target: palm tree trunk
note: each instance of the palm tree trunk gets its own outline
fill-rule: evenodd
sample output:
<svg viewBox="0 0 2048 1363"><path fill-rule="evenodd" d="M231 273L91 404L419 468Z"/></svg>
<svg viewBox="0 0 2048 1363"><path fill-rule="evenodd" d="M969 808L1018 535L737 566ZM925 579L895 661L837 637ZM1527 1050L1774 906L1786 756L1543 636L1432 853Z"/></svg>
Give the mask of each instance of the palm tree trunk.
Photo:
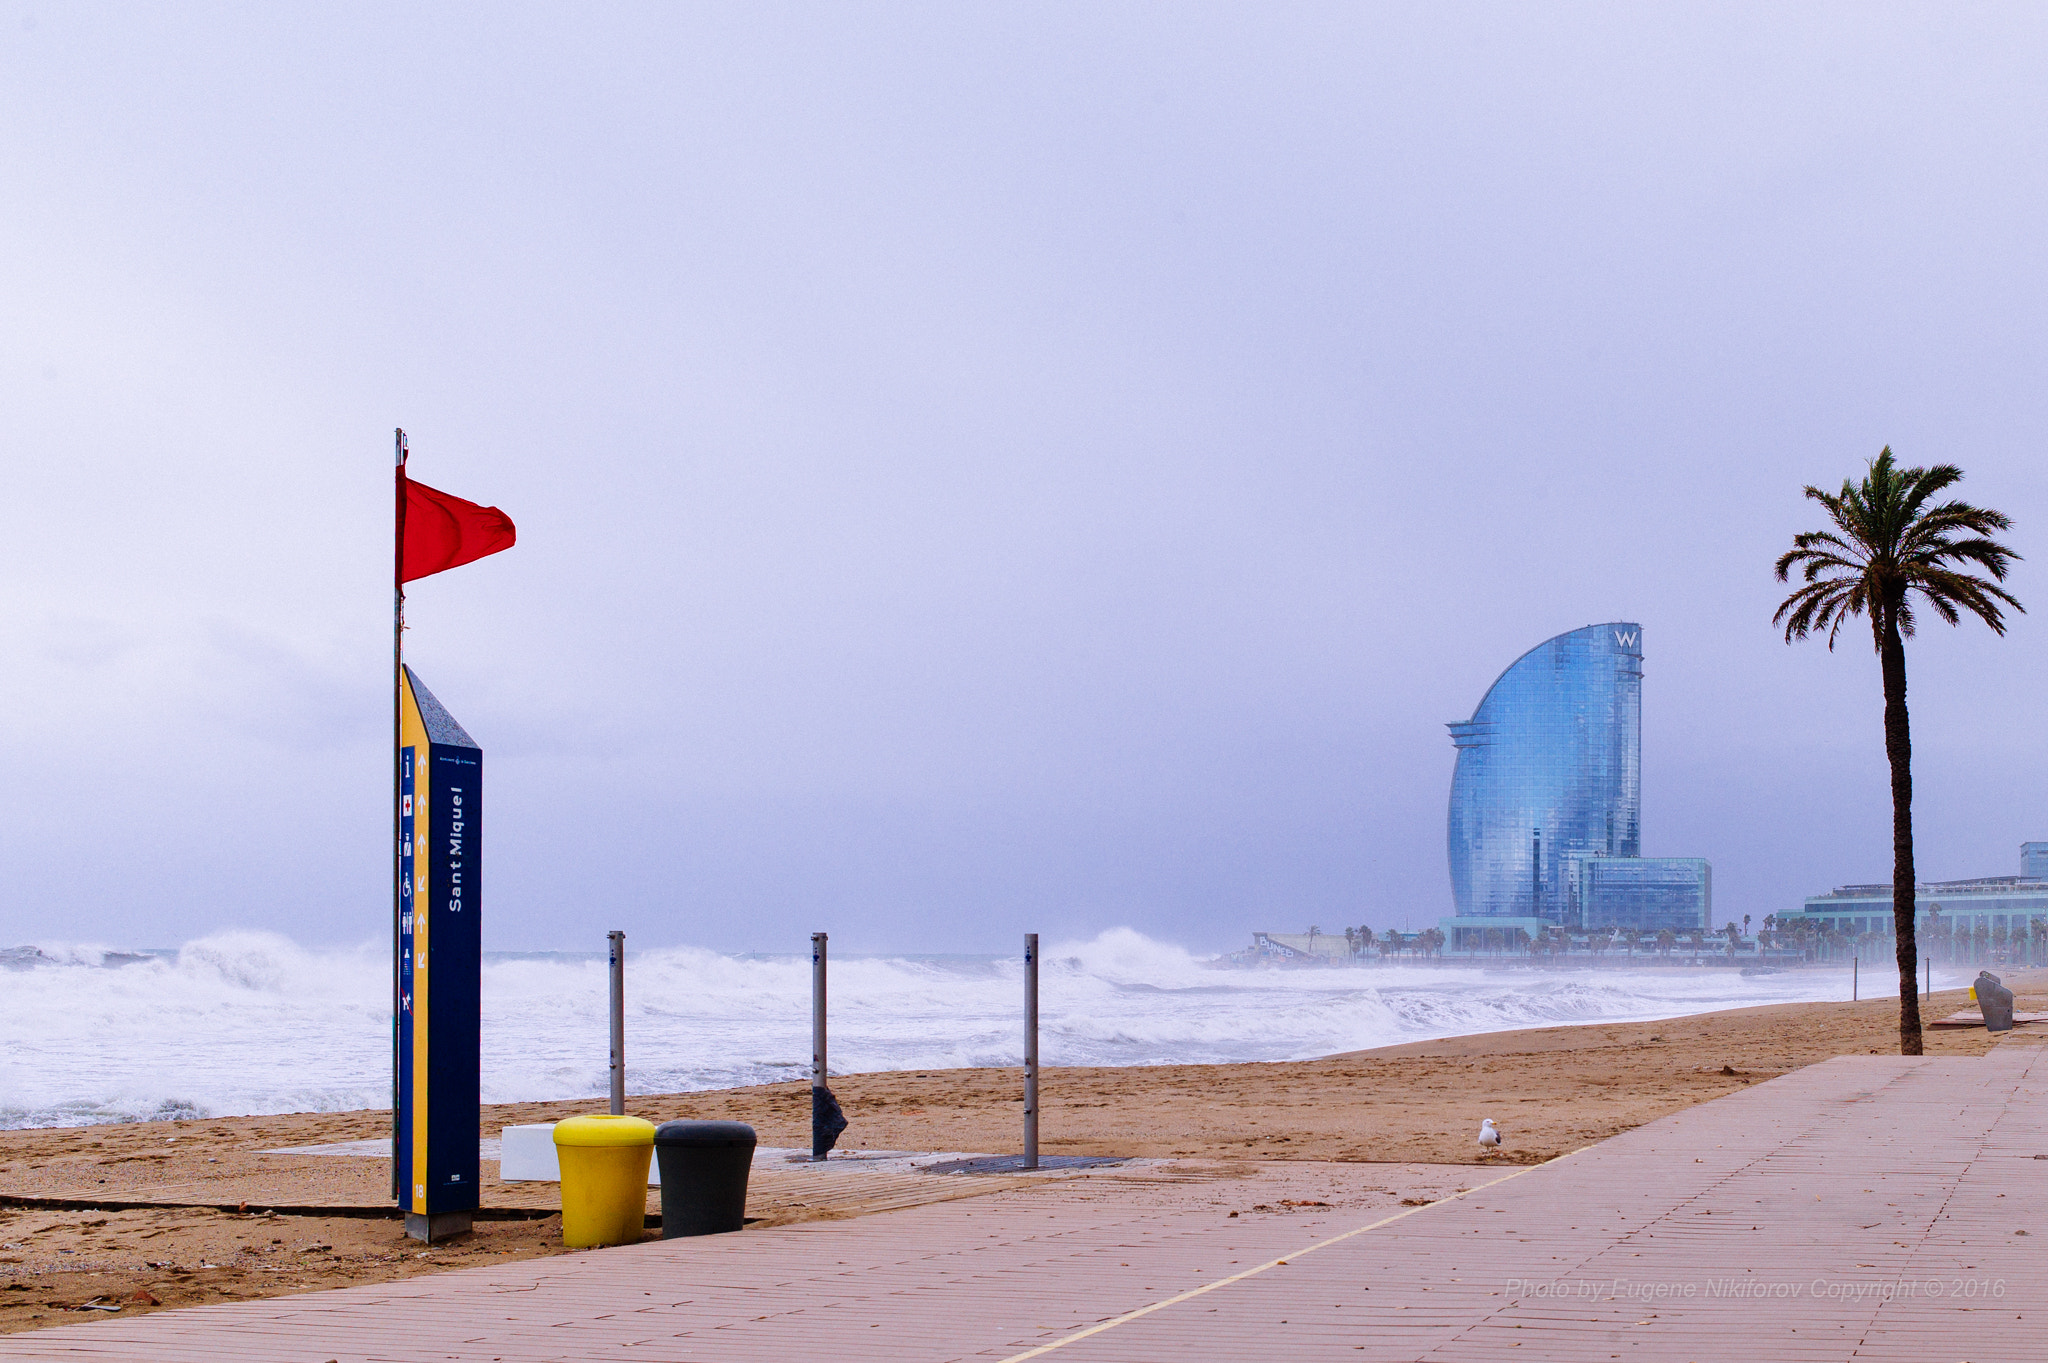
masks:
<svg viewBox="0 0 2048 1363"><path fill-rule="evenodd" d="M1910 729L1906 697L1907 681L1903 648L1895 608L1886 610L1880 636L1881 669L1885 699L1884 725L1887 754L1890 766L1893 813L1893 903L1896 951L1900 983L1900 1044L1902 1056L1923 1054L1922 1024L1919 1010L1915 924L1916 880L1911 812Z"/></svg>

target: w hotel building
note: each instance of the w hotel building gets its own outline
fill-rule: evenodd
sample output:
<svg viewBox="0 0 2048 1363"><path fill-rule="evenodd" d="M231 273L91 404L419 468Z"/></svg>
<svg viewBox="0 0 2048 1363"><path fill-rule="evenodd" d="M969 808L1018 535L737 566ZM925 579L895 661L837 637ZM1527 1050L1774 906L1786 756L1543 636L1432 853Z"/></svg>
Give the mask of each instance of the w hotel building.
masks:
<svg viewBox="0 0 2048 1363"><path fill-rule="evenodd" d="M1532 937L1547 926L1577 931L1606 928L1685 931L1711 928L1711 867L1700 858L1647 858L1640 856L1642 629L1626 622L1590 626L1551 638L1522 656L1500 674L1469 720L1448 724L1457 753L1448 813L1449 864L1456 915L1440 922L1451 951L1478 949L1486 931L1520 928Z"/></svg>

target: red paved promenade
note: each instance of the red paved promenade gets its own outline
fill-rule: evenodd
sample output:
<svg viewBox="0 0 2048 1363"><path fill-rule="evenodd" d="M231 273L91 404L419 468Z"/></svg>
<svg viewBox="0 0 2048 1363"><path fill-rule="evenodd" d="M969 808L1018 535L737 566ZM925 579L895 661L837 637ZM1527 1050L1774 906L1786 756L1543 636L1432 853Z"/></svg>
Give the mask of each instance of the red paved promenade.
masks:
<svg viewBox="0 0 2048 1363"><path fill-rule="evenodd" d="M922 1360L1471 1360L2024 1360L2048 1356L2048 1070L2043 1047L2014 1040L1986 1059L1843 1058L1806 1069L1529 1170L1473 1171L1498 1180L1453 1199L1392 1214L1318 1209L1228 1217L1244 1199L1231 1182L1072 1181L843 1221L629 1247L318 1294L172 1312L0 1338L0 1358L379 1363L390 1360Z"/></svg>

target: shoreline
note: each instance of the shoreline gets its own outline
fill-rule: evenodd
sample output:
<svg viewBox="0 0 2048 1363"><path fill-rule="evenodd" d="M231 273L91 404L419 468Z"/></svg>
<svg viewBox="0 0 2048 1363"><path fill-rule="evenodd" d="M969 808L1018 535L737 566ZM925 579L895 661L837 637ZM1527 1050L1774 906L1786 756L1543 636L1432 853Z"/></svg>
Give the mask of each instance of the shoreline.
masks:
<svg viewBox="0 0 2048 1363"><path fill-rule="evenodd" d="M1111 1069L1297 1062L1422 1039L1668 1019L1739 1007L1823 1001L1852 975L1848 964L1706 966L1642 959L1535 961L1512 958L1339 963L1279 962L1229 968L1212 961L1234 989L1245 989L1245 1029L1216 1034L1212 1024L1166 1009L1183 1026L1167 1040L1153 1034L1148 1007L1078 1017L1110 1030L1082 1049L1093 1054L1064 1068ZM0 1132L375 1111L389 1084L366 1067L378 1062L353 1032L347 1062L306 1079L245 1042L262 1019L253 1016L230 1044L241 1047L209 1069L183 1063L205 1049L167 1056L167 1069L143 1074L119 1060L96 1073L86 1044L75 1035L24 1058L24 1063L70 1079L9 1100L0 1115ZM725 1092L807 1073L807 1065L752 1059L748 1036L713 1017L705 1049L688 1021L655 1022L637 1052L690 1059L666 1075L670 1094ZM549 1062L533 1074L518 1049L485 1057L498 1091L528 1095L498 1100L501 1105L556 1101L531 1095L542 1083L582 1068L559 1042L580 1037L590 1020L565 1016L554 1030L536 1038ZM898 1034L863 1035L856 1020L852 1050L876 1073L907 1073L916 1058L951 1063L947 1048L908 1043ZM974 1015L976 1046L982 1055L1013 1052L1012 1021L983 1007ZM1333 1025L1325 997L1360 999L1359 1025ZM1260 1026L1261 996L1270 994L1292 1025ZM765 1048L772 1055L809 1040L783 1025ZM1936 979L1945 986L1968 980L1960 967L1945 967ZM1291 1056L1282 1049L1291 1038L1303 1047ZM303 1032L306 1018L288 1019ZM1885 987L1873 970L1872 989Z"/></svg>
<svg viewBox="0 0 2048 1363"><path fill-rule="evenodd" d="M1653 1007L1640 1014L1509 1025L1296 1058L1199 1061L1150 1061L1127 1064L1043 1066L1043 1074L1108 1075L1185 1069L1230 1071L1241 1067L1311 1065L1327 1060L1423 1053L1414 1048L1479 1045L1527 1035L1667 1023L1770 1010L1860 1006L1897 1001L1898 993L1865 991L1859 1000L1795 1000L1720 1006L1697 1011L1672 1012ZM7 1167L4 1145L8 1138L39 1133L87 1132L133 1128L166 1130L210 1124L332 1119L350 1122L389 1116L389 1107L301 1109L101 1120L0 1128L0 1181ZM1442 967L1480 967L1486 972L1561 975L1604 972L1621 963L1578 961L1564 964L1509 960L1407 961L1356 965L1322 962L1279 962L1231 968L1256 971L1433 970ZM692 1103L725 1095L743 1095L806 1087L808 1078L630 1096L629 1101ZM584 1111L606 1101L601 1094L555 1099L520 1099L482 1104L486 1134L512 1121L493 1122L493 1112ZM1017 1065L859 1071L833 1075L835 1093L841 1085L904 1076L1018 1074ZM2017 1009L2048 1008L2048 967L2007 966L2001 978L2020 996ZM1935 1002L1923 1001L1923 1020L1928 1023L1969 1004L1962 984L1935 990ZM1794 967L1771 967L1762 973L1851 974L1850 966L1834 963L1808 963ZM1633 970L1713 979L1690 963L1658 965L1638 961ZM1891 982L1879 972L1872 979L1882 989ZM1961 1004L1941 1002L1955 994ZM1945 967L1960 974L1966 967Z"/></svg>

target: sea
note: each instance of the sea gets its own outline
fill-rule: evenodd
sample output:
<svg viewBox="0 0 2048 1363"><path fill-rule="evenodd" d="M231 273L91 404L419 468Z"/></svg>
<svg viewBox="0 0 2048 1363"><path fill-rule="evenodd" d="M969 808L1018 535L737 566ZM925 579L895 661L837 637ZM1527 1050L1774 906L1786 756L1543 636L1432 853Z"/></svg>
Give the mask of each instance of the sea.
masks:
<svg viewBox="0 0 2048 1363"><path fill-rule="evenodd" d="M226 931L170 948L137 953L49 941L0 955L0 1129L389 1106L389 967L384 944L317 949L268 932ZM1753 1004L1849 998L1847 971L1630 968L1547 970L1427 964L1331 968L1221 967L1211 958L1121 927L1042 950L1041 1060L1051 1066L1292 1060L1414 1040L1536 1026L1656 1019ZM802 1078L809 1068L811 991L809 956L734 955L678 946L629 952L626 989L628 1091L659 1094ZM1021 961L1011 957L843 956L831 961L831 1069L834 1073L1021 1064ZM485 1102L597 1097L607 1091L607 969L601 954L488 953L482 971L482 1088ZM1864 973L1865 997L1887 992L1881 969Z"/></svg>

